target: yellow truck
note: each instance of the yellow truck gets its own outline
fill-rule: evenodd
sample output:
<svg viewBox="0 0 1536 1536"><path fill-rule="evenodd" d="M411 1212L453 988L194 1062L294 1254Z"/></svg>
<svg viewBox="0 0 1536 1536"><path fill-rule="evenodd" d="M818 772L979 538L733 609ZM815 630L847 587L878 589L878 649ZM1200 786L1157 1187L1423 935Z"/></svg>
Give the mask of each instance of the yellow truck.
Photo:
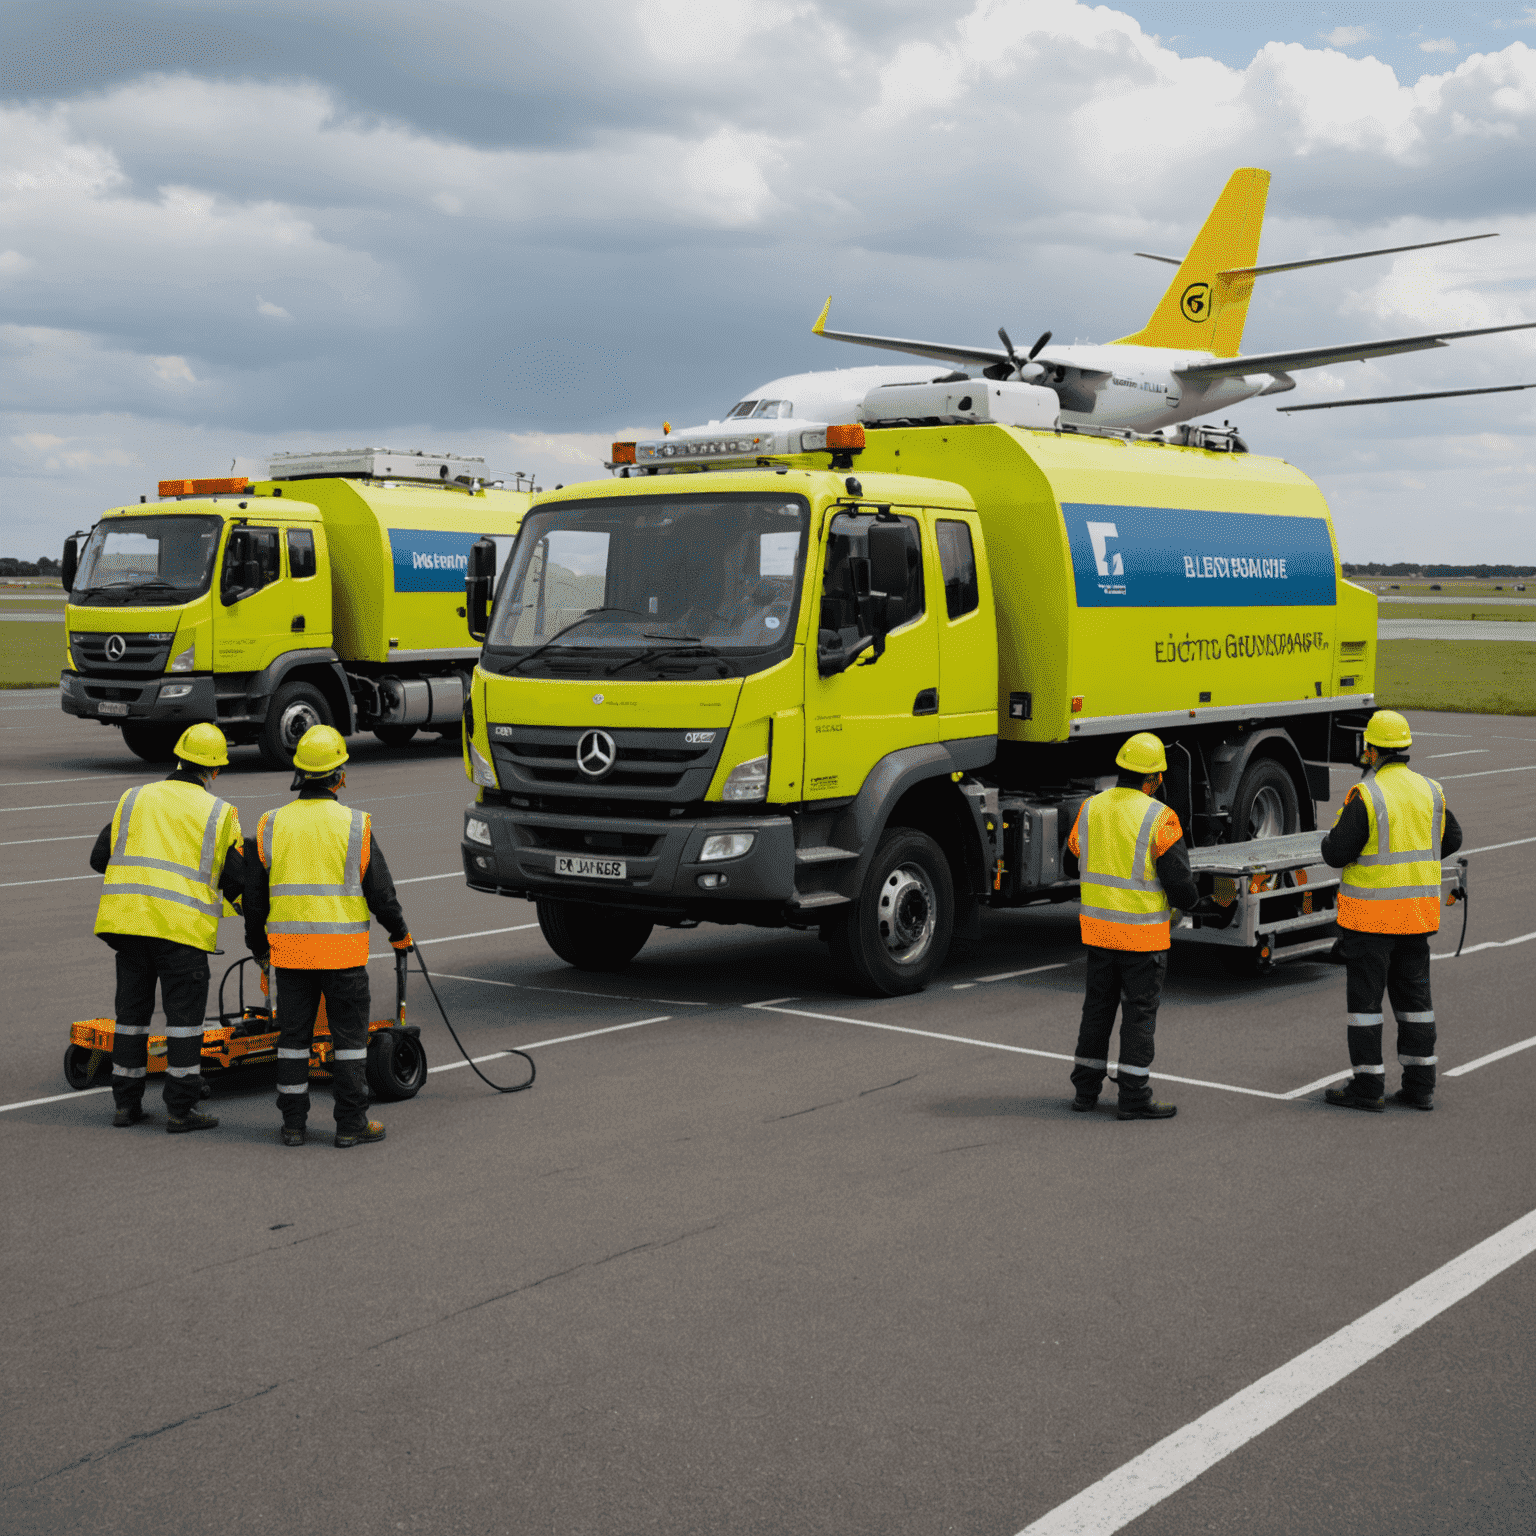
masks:
<svg viewBox="0 0 1536 1536"><path fill-rule="evenodd" d="M1030 400L1000 398L1013 387L974 379L946 389L1001 392L990 410L888 388L862 423L799 430L788 444L729 435L613 446L620 477L539 496L493 590L490 546L472 552L466 594L472 633L484 637L466 714L465 763L478 794L465 813L461 856L471 888L535 899L545 938L567 962L596 969L627 964L657 924L742 923L818 930L851 983L879 995L916 991L935 973L956 927L981 908L1075 899L1061 855L1079 803L1114 774L1114 753L1132 731L1155 730L1169 747L1165 792L1195 844L1219 854L1200 877L1215 901L1183 921L1182 936L1240 945L1265 962L1329 947L1336 880L1319 859L1316 803L1329 797L1329 764L1353 761L1373 699L1376 597L1342 578L1329 511L1317 486L1288 463L1247 453L1232 434L1185 435L1185 443L1029 427Z"/></svg>
<svg viewBox="0 0 1536 1536"><path fill-rule="evenodd" d="M420 730L456 735L478 647L466 642L463 603L468 552L477 542L509 548L532 495L485 483L480 458L369 450L274 456L266 479L162 480L157 501L114 507L90 530L66 541L61 572L69 598L61 701L64 712L120 728L127 747L149 762L168 761L178 735L192 722L213 721L233 743L255 743L271 766L288 766L300 735L319 722L349 733L368 729L389 745L402 746Z"/></svg>

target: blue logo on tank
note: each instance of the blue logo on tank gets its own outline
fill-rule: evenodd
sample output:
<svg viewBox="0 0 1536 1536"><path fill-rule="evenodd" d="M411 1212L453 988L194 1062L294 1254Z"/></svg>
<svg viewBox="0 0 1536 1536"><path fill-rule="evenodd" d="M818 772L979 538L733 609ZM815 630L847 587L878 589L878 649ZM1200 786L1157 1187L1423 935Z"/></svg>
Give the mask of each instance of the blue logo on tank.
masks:
<svg viewBox="0 0 1536 1536"><path fill-rule="evenodd" d="M1327 522L1321 518L1063 502L1078 607L1274 607L1335 606L1337 598L1333 548Z"/></svg>
<svg viewBox="0 0 1536 1536"><path fill-rule="evenodd" d="M481 535L473 532L397 529L389 531L393 563L395 592L463 592L470 549Z"/></svg>

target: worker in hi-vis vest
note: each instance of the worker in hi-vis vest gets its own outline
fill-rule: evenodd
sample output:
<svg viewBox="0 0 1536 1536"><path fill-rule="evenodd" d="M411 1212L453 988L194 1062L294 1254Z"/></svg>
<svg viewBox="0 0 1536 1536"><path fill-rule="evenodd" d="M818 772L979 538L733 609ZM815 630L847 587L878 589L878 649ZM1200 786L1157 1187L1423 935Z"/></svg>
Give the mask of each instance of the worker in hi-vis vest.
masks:
<svg viewBox="0 0 1536 1536"><path fill-rule="evenodd" d="M1066 872L1080 879L1081 937L1087 948L1086 991L1071 1080L1075 1091L1071 1109L1085 1113L1095 1108L1108 1068L1108 1046L1119 1007L1118 1116L1120 1120L1165 1119L1176 1114L1176 1106L1153 1100L1148 1071L1153 1060L1155 1024L1170 944L1170 902L1187 911L1199 900L1179 820L1173 810L1154 798L1167 765L1163 745L1156 735L1144 732L1129 737L1117 755L1118 783L1084 801L1068 839Z"/></svg>
<svg viewBox="0 0 1536 1536"><path fill-rule="evenodd" d="M1462 831L1446 803L1443 786L1407 767L1411 733L1407 720L1396 711L1378 710L1364 732L1363 778L1350 788L1321 850L1325 863L1342 871L1337 905L1338 953L1347 966L1348 1052L1354 1075L1348 1083L1325 1092L1329 1104L1377 1112L1385 1108L1385 1069L1382 1052L1384 991L1390 998L1397 1024L1397 1052L1402 1071L1397 1102L1422 1110L1432 1110L1436 1074L1436 1023L1431 994L1429 936L1440 927L1441 861L1462 847Z"/></svg>
<svg viewBox="0 0 1536 1536"><path fill-rule="evenodd" d="M216 726L204 722L187 728L175 744L176 767L166 779L126 791L92 849L89 864L105 877L94 930L116 953L116 1013L113 1057L114 1126L127 1127L153 1119L142 1107L147 1079L149 1037L157 982L166 1019L167 1065L163 1096L168 1112L167 1131L175 1133L216 1127L218 1119L195 1109L203 1093L201 1051L210 977L207 954L215 950L224 901L239 902L245 878L242 836L237 810L209 791L228 759L226 738Z"/></svg>
<svg viewBox="0 0 1536 1536"><path fill-rule="evenodd" d="M277 1103L283 1117L282 1140L287 1147L304 1145L309 1104L309 1058L320 1001L324 997L333 1049L331 1064L337 1148L384 1140L385 1126L367 1118L366 1063L370 999L367 971L370 913L387 929L393 948L409 951L412 941L381 849L372 836L369 815L338 803L348 755L343 737L330 726L316 725L303 735L294 754L296 801L261 816L255 839L258 857L248 860L244 909L248 947L261 963L276 971L276 1017L278 1028Z"/></svg>

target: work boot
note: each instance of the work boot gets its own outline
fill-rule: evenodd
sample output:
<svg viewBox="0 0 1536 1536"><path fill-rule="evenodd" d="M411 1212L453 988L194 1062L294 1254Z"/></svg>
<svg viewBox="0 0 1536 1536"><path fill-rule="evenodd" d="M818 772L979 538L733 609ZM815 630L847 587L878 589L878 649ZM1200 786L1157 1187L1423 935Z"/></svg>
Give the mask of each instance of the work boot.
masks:
<svg viewBox="0 0 1536 1536"><path fill-rule="evenodd" d="M139 1104L116 1109L113 1119L113 1126L119 1128L129 1127L147 1121L152 1121L152 1116Z"/></svg>
<svg viewBox="0 0 1536 1536"><path fill-rule="evenodd" d="M1098 1101L1098 1095L1086 1095L1079 1093L1072 1100L1070 1106L1074 1112L1083 1113L1091 1112L1096 1106Z"/></svg>
<svg viewBox="0 0 1536 1536"><path fill-rule="evenodd" d="M381 1122L369 1120L362 1129L355 1131L343 1131L338 1129L334 1139L334 1145L339 1148L351 1147L361 1143L381 1142L386 1137L386 1128Z"/></svg>
<svg viewBox="0 0 1536 1536"><path fill-rule="evenodd" d="M184 1116L168 1116L166 1128L168 1133L174 1134L218 1127L219 1118L190 1109Z"/></svg>
<svg viewBox="0 0 1536 1536"><path fill-rule="evenodd" d="M284 1147L297 1147L302 1146L306 1143L307 1135L305 1126L301 1124L296 1126L285 1124L281 1129L281 1139Z"/></svg>
<svg viewBox="0 0 1536 1536"><path fill-rule="evenodd" d="M1402 1087L1393 1096L1395 1102L1423 1111L1430 1111L1434 1108L1433 1093Z"/></svg>
<svg viewBox="0 0 1536 1536"><path fill-rule="evenodd" d="M1122 1121L1137 1120L1153 1120L1170 1118L1176 1115L1177 1107L1170 1103L1148 1100L1137 1102L1121 1102L1117 1107L1117 1119Z"/></svg>
<svg viewBox="0 0 1536 1536"><path fill-rule="evenodd" d="M1379 1113L1384 1111L1384 1097L1370 1098L1356 1093L1350 1083L1341 1087L1328 1089L1325 1093L1325 1101L1331 1105Z"/></svg>

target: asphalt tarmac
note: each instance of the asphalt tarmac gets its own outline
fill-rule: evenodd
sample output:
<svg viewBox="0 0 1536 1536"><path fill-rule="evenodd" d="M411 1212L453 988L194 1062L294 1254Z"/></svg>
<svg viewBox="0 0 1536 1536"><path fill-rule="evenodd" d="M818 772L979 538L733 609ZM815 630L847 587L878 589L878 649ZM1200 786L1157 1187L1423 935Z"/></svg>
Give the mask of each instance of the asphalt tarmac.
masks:
<svg viewBox="0 0 1536 1536"><path fill-rule="evenodd" d="M0 1531L34 1533L367 1531L1011 1536L1021 1530L1261 1533L1531 1532L1536 1523L1536 1258L1483 1267L1452 1303L1410 1328L1370 1316L1536 1209L1536 1047L1481 1060L1536 1036L1536 720L1415 714L1415 766L1441 778L1474 852L1467 953L1433 966L1442 1078L1434 1113L1327 1108L1321 1086L1347 1077L1343 971L1304 961L1244 980L1214 954L1175 949L1158 1029L1154 1087L1180 1114L1155 1125L1067 1111L1083 971L1072 908L987 913L926 995L873 1002L840 991L815 936L720 927L656 934L624 975L579 974L546 950L529 904L469 893L458 872L461 811L470 794L454 749L355 741L346 800L368 808L441 994L472 1053L536 1045L536 1087L502 1098L462 1068L434 1072L416 1100L376 1107L389 1140L339 1153L329 1144L329 1097L316 1093L308 1147L282 1148L269 1069L217 1085L218 1130L170 1138L154 1086L154 1125L113 1130L109 1093L69 1094L59 1067L71 1020L112 1012L113 956L90 932L99 886L85 858L123 789L154 777L108 729L62 716L54 695L0 695L0 895L6 902L0 1128L4 1182ZM288 789L246 749L218 784L248 830ZM1116 1471L1189 1426L1207 1470ZM1230 1402L1277 1371L1298 1405L1264 1425ZM409 1004L435 1069L457 1058L416 977ZM1067 1501L1130 1481L1141 1493L1073 1516ZM376 929L375 1013L388 1012L392 956ZM1356 1367L1337 1363L1373 1327L1381 1337ZM231 919L214 974L245 951ZM1454 952L1461 916L1452 911L1433 951ZM523 1064L501 1057L483 1070L515 1082Z"/></svg>

